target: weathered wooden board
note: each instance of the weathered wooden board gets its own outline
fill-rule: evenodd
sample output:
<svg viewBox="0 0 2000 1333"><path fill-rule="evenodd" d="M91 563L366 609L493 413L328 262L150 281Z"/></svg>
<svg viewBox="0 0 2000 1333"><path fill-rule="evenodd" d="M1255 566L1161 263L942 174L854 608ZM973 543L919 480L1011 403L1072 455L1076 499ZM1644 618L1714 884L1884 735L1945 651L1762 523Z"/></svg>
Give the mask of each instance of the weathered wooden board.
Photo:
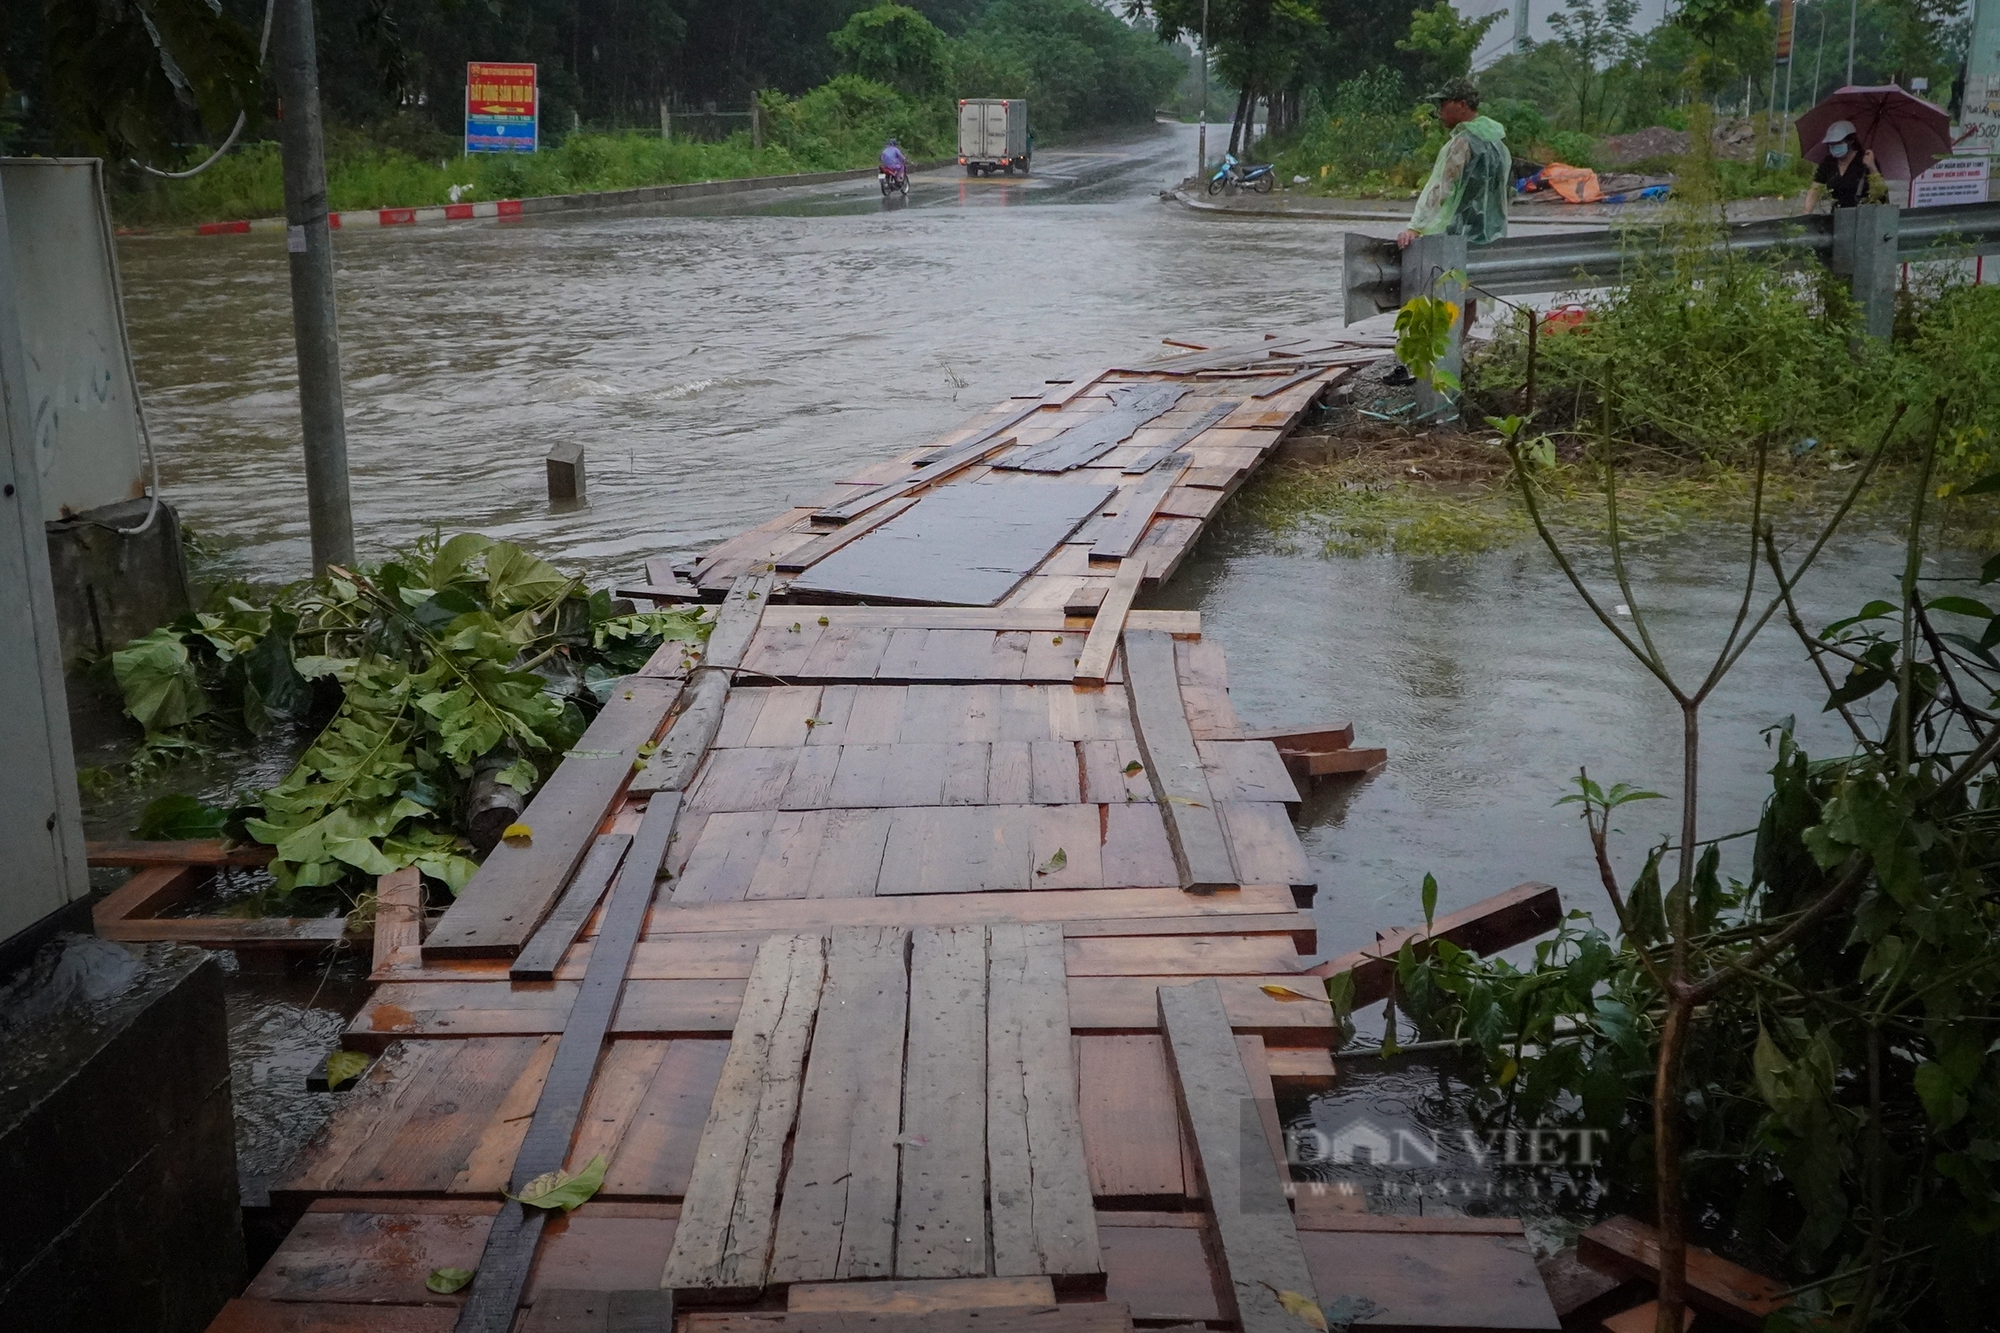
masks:
<svg viewBox="0 0 2000 1333"><path fill-rule="evenodd" d="M1695 1307L1746 1327L1761 1327L1770 1314L1791 1304L1782 1283L1729 1261L1701 1247L1689 1245L1686 1265L1688 1302ZM1619 1277L1657 1281L1659 1266L1659 1239L1655 1227L1628 1216L1615 1216L1585 1231L1578 1239L1578 1256L1589 1266Z"/></svg>
<svg viewBox="0 0 2000 1333"><path fill-rule="evenodd" d="M1093 622L1073 674L1073 683L1085 686L1102 685L1111 680L1114 655L1126 626L1132 604L1141 588L1145 573L1143 562L1120 563Z"/></svg>
<svg viewBox="0 0 2000 1333"><path fill-rule="evenodd" d="M1196 1193L1190 1186L1191 1171L1184 1170L1183 1140L1168 1068L1158 1034L1076 1037L1079 1112L1092 1193L1097 1198L1126 1202L1149 1199L1169 1203Z"/></svg>
<svg viewBox="0 0 2000 1333"><path fill-rule="evenodd" d="M834 931L828 952L825 978L776 1225L770 1280L777 1284L884 1277L894 1273L898 1180L897 1161L909 976L905 966L910 933L899 927L859 927Z"/></svg>
<svg viewBox="0 0 2000 1333"><path fill-rule="evenodd" d="M907 1054L903 1087L900 1204L897 1221L896 1274L908 1278L980 1278L987 1274L986 1235L986 928L976 924L912 931Z"/></svg>
<svg viewBox="0 0 2000 1333"><path fill-rule="evenodd" d="M1239 1326L1246 1333L1295 1333L1298 1321L1279 1304L1279 1293L1292 1292L1317 1302L1314 1280L1305 1259L1280 1179L1266 1147L1255 1141L1264 1137L1252 1090L1215 981L1206 981L1158 988L1159 1013L1179 1107L1194 1143L1197 1169L1210 1206Z"/></svg>
<svg viewBox="0 0 2000 1333"><path fill-rule="evenodd" d="M649 927L649 937L684 933L827 929L843 925L939 925L1005 922L1112 922L1131 923L1167 920L1202 922L1205 930L1227 929L1229 917L1283 913L1285 921L1297 919L1292 891L1283 885L1245 885L1238 891L1193 898L1176 888L1136 888L805 900L793 902L746 902L700 904L689 906L656 905Z"/></svg>
<svg viewBox="0 0 2000 1333"><path fill-rule="evenodd" d="M1103 1270L1078 1111L1060 927L1048 925L999 925L989 933L987 1057L987 1150L990 1184L994 1276L1049 1275L1062 1285L1088 1288L1101 1285Z"/></svg>
<svg viewBox="0 0 2000 1333"><path fill-rule="evenodd" d="M1128 631L1123 638L1128 693L1133 722L1174 854L1182 888L1197 893L1211 893L1242 883L1198 753L1183 700L1172 637L1152 631Z"/></svg>
<svg viewBox="0 0 2000 1333"><path fill-rule="evenodd" d="M1230 399L1216 403L1205 409L1199 417L1167 440L1156 445L1123 466L1122 471L1130 476L1149 472L1161 462L1193 441L1233 412L1239 404L1238 400Z"/></svg>
<svg viewBox="0 0 2000 1333"><path fill-rule="evenodd" d="M675 682L633 676L620 683L571 753L530 802L520 821L532 830L532 838L519 845L504 840L493 851L423 942L427 957L511 956L527 941L590 848L601 821L631 775L640 746L652 740L682 688Z"/></svg>
<svg viewBox="0 0 2000 1333"><path fill-rule="evenodd" d="M1136 551L1163 499L1185 471L1190 459L1184 453L1167 456L1145 475L1122 489L1116 500L1117 514L1094 530L1095 540L1088 558L1095 563L1121 562Z"/></svg>
<svg viewBox="0 0 2000 1333"><path fill-rule="evenodd" d="M552 981L564 958L595 910L633 839L628 834L600 834L560 900L509 967L510 979L518 981Z"/></svg>
<svg viewBox="0 0 2000 1333"><path fill-rule="evenodd" d="M1037 445L1018 447L994 461L995 468L1032 472L1059 473L1085 466L1133 435L1147 423L1173 409L1190 390L1188 385L1152 385L1111 388L1111 409L1083 416L1051 439Z"/></svg>
<svg viewBox="0 0 2000 1333"><path fill-rule="evenodd" d="M1003 484L968 481L930 491L916 505L826 558L792 582L793 595L845 596L896 602L992 606L1000 601L1113 492L1111 487L1070 482L1022 482Z"/></svg>
<svg viewBox="0 0 2000 1333"><path fill-rule="evenodd" d="M981 1309L1053 1308L1057 1302L1051 1281L1045 1276L948 1280L898 1280L858 1284L800 1284L788 1289L787 1310L794 1312L821 1311L849 1311L872 1314L914 1314Z"/></svg>
<svg viewBox="0 0 2000 1333"><path fill-rule="evenodd" d="M533 1179L564 1166L626 983L626 970L642 931L680 806L678 793L665 793L650 801L607 899L588 970L580 983L511 1169L509 1197L495 1218L458 1326L460 1333L510 1333L548 1213L524 1207L516 1198Z"/></svg>
<svg viewBox="0 0 2000 1333"><path fill-rule="evenodd" d="M1562 1327L1535 1265L1532 1247L1524 1236L1469 1233L1342 1230L1300 1230L1296 1239L1319 1289L1368 1302L1374 1312L1366 1323L1402 1329L1433 1329L1485 1333L1519 1330L1555 1330ZM1396 1220L1356 1217L1355 1224Z"/></svg>
<svg viewBox="0 0 2000 1333"><path fill-rule="evenodd" d="M826 942L818 935L773 936L760 950L706 1123L671 1250L659 1285L718 1297L755 1293L765 1286L771 1255L777 1196L787 1142L796 1119L807 1049L824 982Z"/></svg>

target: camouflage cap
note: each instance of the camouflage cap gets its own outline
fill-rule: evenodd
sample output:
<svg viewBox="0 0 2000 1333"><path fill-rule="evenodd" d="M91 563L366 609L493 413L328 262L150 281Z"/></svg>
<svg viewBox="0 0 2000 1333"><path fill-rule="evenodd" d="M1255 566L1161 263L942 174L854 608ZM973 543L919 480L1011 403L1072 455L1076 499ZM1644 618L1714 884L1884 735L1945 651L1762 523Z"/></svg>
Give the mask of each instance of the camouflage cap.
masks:
<svg viewBox="0 0 2000 1333"><path fill-rule="evenodd" d="M1458 101L1473 109L1479 106L1480 98L1477 86L1469 77L1458 77L1446 81L1441 87L1427 95L1424 100L1439 104L1449 101Z"/></svg>

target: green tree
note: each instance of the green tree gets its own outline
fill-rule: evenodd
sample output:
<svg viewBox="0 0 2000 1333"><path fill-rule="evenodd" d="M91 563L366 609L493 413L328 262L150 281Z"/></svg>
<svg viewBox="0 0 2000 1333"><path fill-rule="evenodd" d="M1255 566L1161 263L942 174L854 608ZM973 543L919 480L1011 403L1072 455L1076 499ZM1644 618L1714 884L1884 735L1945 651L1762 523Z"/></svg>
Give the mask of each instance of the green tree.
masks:
<svg viewBox="0 0 2000 1333"><path fill-rule="evenodd" d="M1630 60L1635 42L1631 24L1637 12L1637 0L1565 0L1563 9L1550 15L1549 22L1557 37L1554 43L1566 56L1562 73L1577 128L1587 133L1598 131L1608 119L1609 95L1614 85L1608 71Z"/></svg>
<svg viewBox="0 0 2000 1333"><path fill-rule="evenodd" d="M892 2L856 13L829 39L845 70L911 95L933 94L942 90L949 66L947 40L943 32L917 11Z"/></svg>
<svg viewBox="0 0 2000 1333"><path fill-rule="evenodd" d="M1510 12L1504 8L1474 19L1463 19L1448 0L1438 0L1432 8L1415 10L1411 17L1408 37L1395 42L1397 49L1423 55L1425 79L1436 83L1470 74L1472 57L1490 30Z"/></svg>

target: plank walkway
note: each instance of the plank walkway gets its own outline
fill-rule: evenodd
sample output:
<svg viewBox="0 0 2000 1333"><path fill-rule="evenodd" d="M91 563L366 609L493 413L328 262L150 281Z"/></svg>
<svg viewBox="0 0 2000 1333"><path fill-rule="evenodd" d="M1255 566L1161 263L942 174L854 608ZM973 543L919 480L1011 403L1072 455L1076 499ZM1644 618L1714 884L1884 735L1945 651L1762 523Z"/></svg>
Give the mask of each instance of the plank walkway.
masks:
<svg viewBox="0 0 2000 1333"><path fill-rule="evenodd" d="M1254 1330L1289 1328L1280 1296L1370 1299L1412 1328L1554 1328L1520 1232L1432 1234L1290 1204L1276 1090L1332 1080L1330 1010L1277 987L1315 993L1312 877L1289 817L1300 796L1284 754L1234 714L1222 655L1193 613L1132 609L1142 590L1170 576L1210 518L1329 384L1380 349L1297 336L1051 383L713 550L673 588L656 568L647 588L720 601L706 652L690 661L675 644L626 681L524 815L533 839L497 850L454 904L426 928L410 876L385 877L371 994L343 1040L375 1060L271 1196L301 1220L215 1330L320 1330L1076 1330L1191 1324ZM603 1171L595 1197L568 1213L527 1208L502 1195L555 1168ZM1478 1289L1411 1279L1441 1243L1481 1274ZM1507 901L1509 927L1541 923L1552 905L1525 886ZM427 1288L438 1268L475 1270L463 1292ZM1345 748L1352 730L1303 737L1312 754ZM1379 970L1398 933L1354 965Z"/></svg>

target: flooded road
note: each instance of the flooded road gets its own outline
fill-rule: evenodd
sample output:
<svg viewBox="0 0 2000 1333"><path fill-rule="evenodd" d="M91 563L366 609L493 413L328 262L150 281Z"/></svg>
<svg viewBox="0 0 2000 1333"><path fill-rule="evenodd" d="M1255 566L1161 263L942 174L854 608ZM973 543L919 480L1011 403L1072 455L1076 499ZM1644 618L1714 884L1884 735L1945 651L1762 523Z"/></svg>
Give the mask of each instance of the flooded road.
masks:
<svg viewBox="0 0 2000 1333"><path fill-rule="evenodd" d="M1192 130L1165 129L1122 145L1040 154L1033 182L919 175L908 203L883 204L872 181L666 210L341 235L336 246L358 542L367 557L437 527L504 536L605 579L635 573L645 557L691 554L1056 373L1160 352L1160 338L1248 336L1337 315L1341 228L1324 222L1227 220L1192 214L1157 197L1191 168ZM1442 913L1526 880L1546 881L1608 921L1581 826L1556 800L1580 764L1600 778L1676 793L1679 714L1585 610L1539 546L1461 557L1333 556L1295 547L1230 510L1155 605L1196 607L1228 655L1237 707L1251 726L1353 720L1357 744L1389 747L1384 773L1310 793L1298 823L1318 879L1322 950L1338 953L1421 917L1417 886L1435 872ZM272 582L302 576L308 565L284 251L271 236L123 241L129 319L168 496L219 554L218 573ZM1791 715L1815 755L1844 747L1819 710L1823 692L1782 619L1750 651L1707 709L1702 784L1710 836L1754 826L1772 758L1759 731ZM245 979L246 1001L232 1012L255 1105L244 1143L261 1176L320 1112L284 1097L338 1027L317 1014L355 991ZM1689 670L1734 613L1743 556L1735 537L1698 524L1647 543L1634 572L1670 657ZM1859 530L1833 547L1800 599L1815 628L1893 585L1901 553L1889 538ZM587 447L590 505L558 515L543 500L543 453L565 439ZM1626 808L1618 862L1627 875L1679 819L1674 798ZM1726 864L1743 872L1749 843L1737 840ZM1601 590L1611 586L1600 560L1584 560Z"/></svg>

